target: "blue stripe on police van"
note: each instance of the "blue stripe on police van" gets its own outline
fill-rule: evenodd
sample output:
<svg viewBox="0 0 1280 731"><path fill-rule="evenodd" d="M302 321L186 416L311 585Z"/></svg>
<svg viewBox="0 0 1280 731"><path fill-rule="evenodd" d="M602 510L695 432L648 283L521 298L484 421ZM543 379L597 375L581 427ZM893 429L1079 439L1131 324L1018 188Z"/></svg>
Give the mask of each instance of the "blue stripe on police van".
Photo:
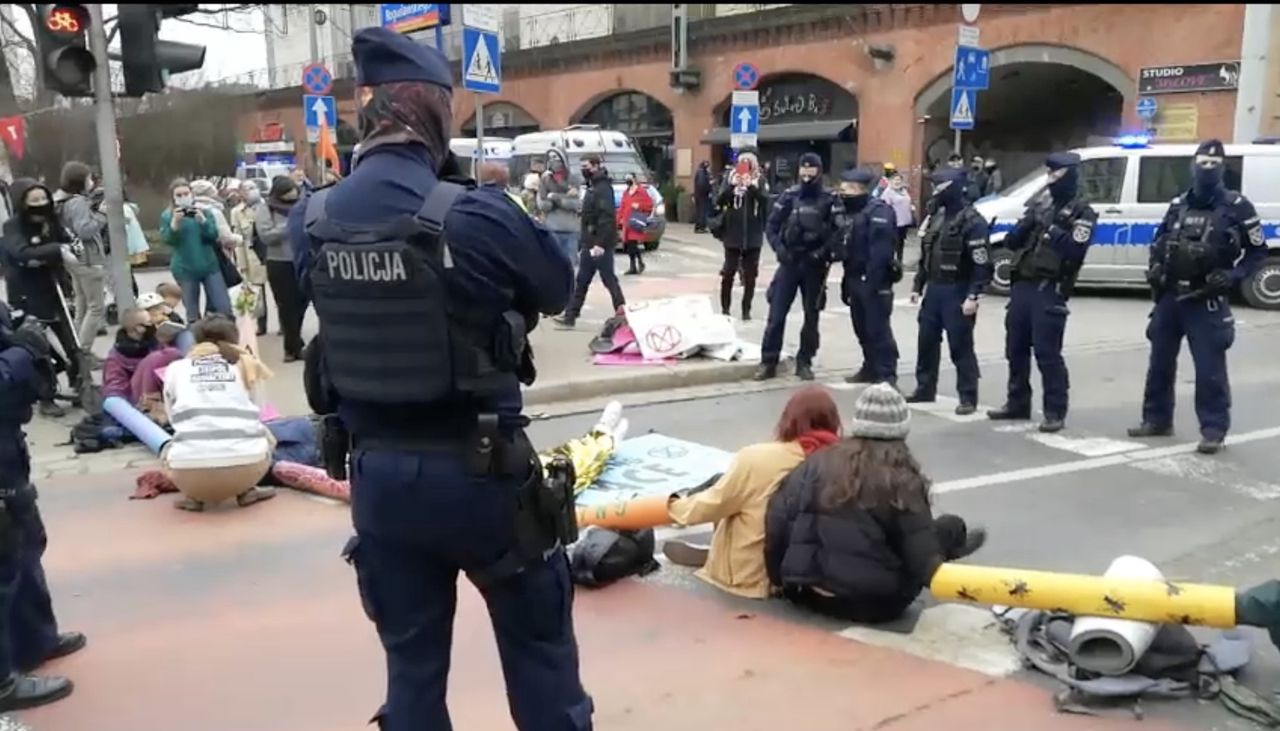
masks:
<svg viewBox="0 0 1280 731"><path fill-rule="evenodd" d="M1132 245L1145 246L1152 244L1158 224L1143 222L1113 221L1100 221L1095 227L1093 245L1110 246L1128 246ZM1264 234L1268 240L1280 246L1280 222L1263 222ZM998 221L992 229L992 233L1006 233L1014 227L1014 223Z"/></svg>

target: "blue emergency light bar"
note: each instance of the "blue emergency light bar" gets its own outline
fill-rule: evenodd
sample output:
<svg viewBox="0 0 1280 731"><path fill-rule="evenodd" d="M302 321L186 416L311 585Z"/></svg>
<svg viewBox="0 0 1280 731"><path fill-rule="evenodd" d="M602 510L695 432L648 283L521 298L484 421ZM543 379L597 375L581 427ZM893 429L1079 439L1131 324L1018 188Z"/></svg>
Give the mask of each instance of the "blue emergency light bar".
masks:
<svg viewBox="0 0 1280 731"><path fill-rule="evenodd" d="M1150 137L1144 135L1132 134L1130 135L1123 135L1114 139L1114 144L1122 148L1131 149L1139 149L1148 147L1150 143Z"/></svg>

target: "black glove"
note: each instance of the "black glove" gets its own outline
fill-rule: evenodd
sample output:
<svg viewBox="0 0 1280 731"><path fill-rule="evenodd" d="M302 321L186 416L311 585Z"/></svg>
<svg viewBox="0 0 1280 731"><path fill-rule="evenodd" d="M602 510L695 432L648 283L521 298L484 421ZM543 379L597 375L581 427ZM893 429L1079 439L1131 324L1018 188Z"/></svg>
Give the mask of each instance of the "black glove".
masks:
<svg viewBox="0 0 1280 731"><path fill-rule="evenodd" d="M16 330L11 330L0 334L0 342L9 347L17 347L26 350L34 361L41 362L47 362L51 360L52 350L48 340L41 326L32 319L28 319Z"/></svg>
<svg viewBox="0 0 1280 731"><path fill-rule="evenodd" d="M1206 276L1205 281L1206 287L1211 294L1221 294L1228 293L1232 287L1232 280L1229 272L1222 269L1215 269Z"/></svg>

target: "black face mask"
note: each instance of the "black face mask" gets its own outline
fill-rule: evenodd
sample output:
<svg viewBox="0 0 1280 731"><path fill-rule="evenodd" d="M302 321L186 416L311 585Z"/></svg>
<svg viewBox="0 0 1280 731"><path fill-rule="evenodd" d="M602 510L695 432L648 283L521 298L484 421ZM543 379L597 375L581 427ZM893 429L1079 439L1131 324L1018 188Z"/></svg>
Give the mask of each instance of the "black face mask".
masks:
<svg viewBox="0 0 1280 731"><path fill-rule="evenodd" d="M870 197L869 193L853 194L842 193L840 197L847 212L853 213L857 213L864 209L868 202Z"/></svg>
<svg viewBox="0 0 1280 731"><path fill-rule="evenodd" d="M1078 187L1078 169L1073 166L1067 169L1065 174L1057 180L1050 183L1048 187L1053 200L1061 202L1067 201L1075 198Z"/></svg>
<svg viewBox="0 0 1280 731"><path fill-rule="evenodd" d="M580 171L584 180L588 181L592 180L594 176L592 168L588 166L581 166Z"/></svg>
<svg viewBox="0 0 1280 731"><path fill-rule="evenodd" d="M1224 178L1225 166L1220 165L1214 168L1207 168L1195 167L1193 171L1193 190L1197 197L1203 199L1210 199L1222 184Z"/></svg>
<svg viewBox="0 0 1280 731"><path fill-rule="evenodd" d="M126 330L122 328L118 331L115 348L125 357L137 359L144 356L157 348L156 329L153 325L147 325L143 332L142 340L135 340L129 336Z"/></svg>
<svg viewBox="0 0 1280 731"><path fill-rule="evenodd" d="M28 218L34 221L43 223L53 218L53 213L54 209L52 204L45 204L38 206L30 206L26 208L26 214Z"/></svg>

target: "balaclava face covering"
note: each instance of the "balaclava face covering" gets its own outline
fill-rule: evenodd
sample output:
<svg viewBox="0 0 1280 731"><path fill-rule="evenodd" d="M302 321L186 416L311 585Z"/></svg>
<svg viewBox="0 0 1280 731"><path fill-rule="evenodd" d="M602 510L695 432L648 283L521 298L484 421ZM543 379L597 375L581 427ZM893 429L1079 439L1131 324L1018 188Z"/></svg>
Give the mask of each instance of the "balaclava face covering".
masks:
<svg viewBox="0 0 1280 731"><path fill-rule="evenodd" d="M1050 182L1048 187L1054 202L1060 204L1068 202L1075 198L1078 190L1078 166L1070 165L1050 172Z"/></svg>
<svg viewBox="0 0 1280 731"><path fill-rule="evenodd" d="M967 183L967 173L961 168L943 168L934 173L932 177L934 188L931 200L935 202L936 207L940 208L950 213L956 213L964 207L964 194Z"/></svg>
<svg viewBox="0 0 1280 731"><path fill-rule="evenodd" d="M452 125L452 94L450 90L437 84L405 81L383 84L369 89L366 101L359 114L360 158L376 147L389 144L419 143L425 146L434 169L438 173L443 166L448 153L449 131Z"/></svg>
<svg viewBox="0 0 1280 731"><path fill-rule="evenodd" d="M866 206L870 198L870 194L865 184L842 181L839 196L847 213L854 214L861 212Z"/></svg>
<svg viewBox="0 0 1280 731"><path fill-rule="evenodd" d="M811 194L816 193L822 186L821 178L823 167L821 158L815 153L810 152L802 155L799 160L800 176L802 193ZM805 180L803 169L807 167L812 167L815 171L812 177Z"/></svg>
<svg viewBox="0 0 1280 731"><path fill-rule="evenodd" d="M1197 149L1192 161L1193 171L1193 187L1192 192L1197 199L1203 201L1211 201L1217 194L1223 183L1225 171L1225 151L1221 142L1217 140L1210 140L1201 144Z"/></svg>

